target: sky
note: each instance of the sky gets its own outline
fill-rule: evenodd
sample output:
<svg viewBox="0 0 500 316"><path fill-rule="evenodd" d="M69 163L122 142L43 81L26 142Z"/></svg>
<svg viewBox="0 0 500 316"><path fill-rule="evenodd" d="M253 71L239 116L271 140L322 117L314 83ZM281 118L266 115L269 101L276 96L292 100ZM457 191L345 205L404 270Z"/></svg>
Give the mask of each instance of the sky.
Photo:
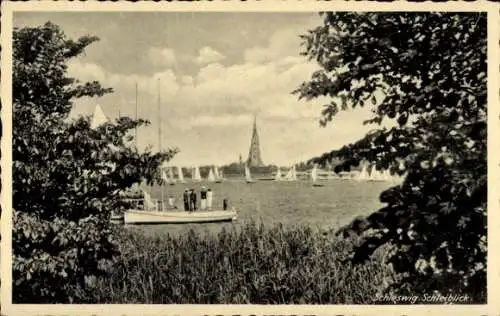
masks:
<svg viewBox="0 0 500 316"><path fill-rule="evenodd" d="M14 14L14 25L18 27L43 25L47 20L59 25L70 39L86 35L98 36L100 40L87 48L84 54L70 61L68 74L82 81L97 80L104 86L113 88L115 93L99 98L88 98L77 100L72 115L91 115L97 103L101 106L106 116L114 120L118 115L135 117L137 84L137 117L149 120L151 126L139 128L137 144L141 149L150 144L155 152L159 146L159 128L161 124L161 145L164 149L170 146L177 147L180 151L170 162L174 165L187 166L213 164L219 165L237 161L240 154L247 159L254 118L256 114L263 161L267 164L289 165L308 159L362 138L374 126L363 126L362 121L370 117L370 108L352 110L339 113L329 125L320 128L319 119L322 107L328 100L299 101L297 95L290 94L303 82L307 81L318 68L317 64L300 55L302 50L299 36L323 22L317 13L273 13L143 12L139 13L101 12L19 12Z"/></svg>

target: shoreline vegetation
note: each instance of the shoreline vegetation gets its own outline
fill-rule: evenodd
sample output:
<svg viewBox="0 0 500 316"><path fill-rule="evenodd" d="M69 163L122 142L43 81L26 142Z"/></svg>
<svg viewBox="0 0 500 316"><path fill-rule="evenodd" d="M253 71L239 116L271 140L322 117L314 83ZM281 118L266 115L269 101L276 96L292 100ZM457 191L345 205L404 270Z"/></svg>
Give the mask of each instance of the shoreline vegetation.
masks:
<svg viewBox="0 0 500 316"><path fill-rule="evenodd" d="M380 304L385 305L401 304L403 299L412 304L443 304L443 298L447 304L464 304L479 303L484 300L485 293L473 293L455 288L453 294L439 291L400 293L388 289L400 279L392 268L385 261L389 252L389 245L377 249L368 261L356 265L352 261L353 250L363 242L362 236L353 235L346 237L337 236L336 230L302 225L265 224L251 219L238 227L223 228L217 233L191 229L187 234L161 234L146 236L138 229L125 229L121 226L114 226L113 230L120 252L104 276L89 279L84 288L75 286L73 303L90 304L290 304ZM450 294L462 298L462 300L450 299ZM434 302L428 297L439 297Z"/></svg>
<svg viewBox="0 0 500 316"><path fill-rule="evenodd" d="M354 265L346 261L354 245L359 242L359 237L339 238L332 232L316 229L303 225L288 228L280 224L269 226L250 220L238 229L222 229L219 233L205 234L192 230L186 235L174 235L144 236L138 231L115 227L121 253L116 259L108 275L93 280L80 295L82 303L107 304L296 304L364 304L374 303L369 299L378 296L393 276L387 265L383 264L383 251L379 251L364 265Z"/></svg>

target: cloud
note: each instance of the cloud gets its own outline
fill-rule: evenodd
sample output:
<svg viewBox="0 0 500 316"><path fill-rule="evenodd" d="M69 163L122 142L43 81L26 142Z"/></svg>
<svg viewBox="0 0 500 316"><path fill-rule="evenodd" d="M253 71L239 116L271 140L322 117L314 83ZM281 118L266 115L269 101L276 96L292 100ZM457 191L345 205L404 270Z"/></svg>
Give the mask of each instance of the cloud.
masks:
<svg viewBox="0 0 500 316"><path fill-rule="evenodd" d="M199 50L199 55L195 58L196 63L201 64L207 64L221 61L221 60L225 59L225 56L220 53L207 45Z"/></svg>
<svg viewBox="0 0 500 316"><path fill-rule="evenodd" d="M325 152L362 137L371 127L360 125L370 114L367 109L339 113L334 122L326 128L319 128L318 120L323 104L327 103L326 99L304 101L291 94L301 83L309 79L319 66L298 54L300 41L295 30L278 30L270 38L268 43L259 47L252 47L241 52L244 58L238 64L218 63L225 57L208 46L203 47L194 61L201 66L188 74L180 67L175 67L176 73L169 68L175 61L174 50L154 48L150 50L150 57L155 56L160 70L151 76L118 74L110 72L98 64L87 63L81 60L72 61L69 66L70 74L83 80L96 80L115 89L115 93L107 99L102 101L104 111L109 117L115 103L121 110L121 115L135 115L135 84L139 84L139 117L151 120L151 125L140 129L140 148L151 143L154 147L158 142L158 124L160 117L157 104L158 84L157 78L161 78L161 93L162 107L161 118L164 143L177 146L182 150L174 162L182 164L231 162L240 152L246 155L250 139L253 115L257 114L265 163L275 162L285 164Z"/></svg>
<svg viewBox="0 0 500 316"><path fill-rule="evenodd" d="M181 79L183 85L190 86L193 84L193 77L191 76L183 76Z"/></svg>
<svg viewBox="0 0 500 316"><path fill-rule="evenodd" d="M164 48L152 47L148 52L148 56L151 63L156 66L166 67L174 65L176 62L176 55L174 50L169 48Z"/></svg>
<svg viewBox="0 0 500 316"><path fill-rule="evenodd" d="M68 63L68 74L76 78L81 81L91 81L95 80L100 82L104 87L112 87L116 93L135 92L135 86L137 83L140 94L146 93L149 96L158 96L158 79L160 79L160 88L161 94L170 97L177 94L180 87L177 82L177 78L173 71L169 69L165 69L150 76L121 74L113 73L107 71L100 65L93 63L87 63L77 59Z"/></svg>
<svg viewBox="0 0 500 316"><path fill-rule="evenodd" d="M196 84L189 93L192 97L197 96L198 100L213 107L227 108L232 107L239 109L239 111L249 113L258 112L262 115L273 115L279 112L281 117L289 116L294 118L301 113L301 108L306 109L310 103L297 100L297 96L290 93L308 78L317 67L303 59L290 56L274 61L270 61L263 64L244 63L232 65L227 67L220 64L210 64L200 70L196 77Z"/></svg>
<svg viewBox="0 0 500 316"><path fill-rule="evenodd" d="M257 49L266 58L260 59L256 58L227 66L215 61L224 57L209 46L205 46L199 51L198 62L210 62L194 73L188 75L184 73L175 73L167 67L152 76L130 75L111 73L99 65L76 60L70 64L70 73L81 80L98 80L105 86L113 87L117 95L126 95L129 101L135 99L135 84L139 84L139 104L150 104L151 109L157 103L158 85L157 78L161 78L161 96L172 115L181 118L204 115L209 115L212 122L217 122L213 117L220 116L219 124L226 124L228 115L252 115L256 113L261 117L300 119L312 119L319 114L320 108L311 106L320 102L311 102L299 101L291 93L319 67L309 62L303 57L298 55L294 47L297 43L296 33L289 31L278 31L272 35L268 45ZM171 56L171 61L175 60L174 50L154 48L150 49L150 54L156 56ZM199 122L184 119L183 126L193 124L197 126L209 123L200 118ZM255 51L257 48L249 48L244 53ZM240 122L236 119L233 124ZM262 61L256 64L256 60ZM162 60L166 62L168 58Z"/></svg>
<svg viewBox="0 0 500 316"><path fill-rule="evenodd" d="M255 47L248 49L244 52L244 58L246 62L257 64L271 61L275 61L290 56L290 52L295 57L301 50L300 46L301 42L298 34L302 33L304 29L290 28L286 29L278 30L271 35L267 46L261 47Z"/></svg>
<svg viewBox="0 0 500 316"><path fill-rule="evenodd" d="M68 64L68 72L70 76L72 76L81 81L85 81L96 80L102 82L106 78L107 74L105 70L100 66L96 64L83 62L78 59L74 59L76 60L71 60Z"/></svg>
<svg viewBox="0 0 500 316"><path fill-rule="evenodd" d="M217 127L234 126L239 127L251 124L252 120L253 120L252 116L248 115L228 115L225 114L221 115L213 116L203 115L190 118L189 126L194 127Z"/></svg>

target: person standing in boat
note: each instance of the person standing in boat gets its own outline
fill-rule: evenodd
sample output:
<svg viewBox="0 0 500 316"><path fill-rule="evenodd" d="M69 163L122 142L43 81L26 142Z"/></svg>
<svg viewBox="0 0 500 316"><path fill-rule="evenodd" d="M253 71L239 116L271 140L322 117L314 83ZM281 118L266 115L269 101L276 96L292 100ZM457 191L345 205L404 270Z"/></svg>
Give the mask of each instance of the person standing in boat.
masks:
<svg viewBox="0 0 500 316"><path fill-rule="evenodd" d="M207 194L207 206L208 210L212 210L213 193L211 189L209 188L208 187Z"/></svg>
<svg viewBox="0 0 500 316"><path fill-rule="evenodd" d="M191 199L191 211L196 211L197 207L197 197L196 193L194 189L191 189L190 197Z"/></svg>
<svg viewBox="0 0 500 316"><path fill-rule="evenodd" d="M174 198L172 194L170 194L168 198L168 205L170 209L174 209L175 208L174 203Z"/></svg>
<svg viewBox="0 0 500 316"><path fill-rule="evenodd" d="M205 186L202 186L200 193L200 210L203 211L206 209L207 205L207 191Z"/></svg>
<svg viewBox="0 0 500 316"><path fill-rule="evenodd" d="M190 211L190 194L188 189L186 188L185 188L183 196L184 204L184 210L186 211Z"/></svg>

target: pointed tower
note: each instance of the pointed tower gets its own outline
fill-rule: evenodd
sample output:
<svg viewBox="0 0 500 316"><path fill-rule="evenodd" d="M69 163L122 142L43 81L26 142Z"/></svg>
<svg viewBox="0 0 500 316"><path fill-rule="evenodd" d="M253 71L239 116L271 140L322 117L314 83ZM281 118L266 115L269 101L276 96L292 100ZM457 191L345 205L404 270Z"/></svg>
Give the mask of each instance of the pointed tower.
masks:
<svg viewBox="0 0 500 316"><path fill-rule="evenodd" d="M253 132L250 147L249 154L247 162L248 166L263 166L264 164L261 157L260 146L258 134L257 130L256 115L254 118Z"/></svg>

